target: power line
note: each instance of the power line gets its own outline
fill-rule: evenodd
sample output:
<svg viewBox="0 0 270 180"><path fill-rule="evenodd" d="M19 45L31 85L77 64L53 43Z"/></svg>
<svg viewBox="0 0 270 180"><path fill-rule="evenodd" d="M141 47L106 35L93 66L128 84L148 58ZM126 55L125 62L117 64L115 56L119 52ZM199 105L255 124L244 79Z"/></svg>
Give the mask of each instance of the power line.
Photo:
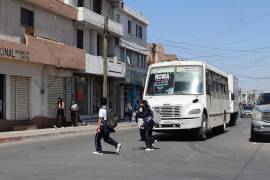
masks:
<svg viewBox="0 0 270 180"><path fill-rule="evenodd" d="M254 77L256 76L243 76L239 75L241 76L237 75L237 77L246 79L250 79L263 80L270 80L270 77L268 76Z"/></svg>
<svg viewBox="0 0 270 180"><path fill-rule="evenodd" d="M233 27L227 29L223 31L212 34L211 34L197 38L187 41L180 42L183 44L184 43L198 41L211 38L222 35L229 32L236 30L249 25L253 23L270 15L270 12L269 12L265 14L254 18L255 19L250 20L246 22Z"/></svg>
<svg viewBox="0 0 270 180"><path fill-rule="evenodd" d="M267 52L259 51L258 50L266 49L270 48L270 46L257 48L251 49L233 49L223 48L213 47L202 45L190 44L184 43L168 40L167 39L153 36L151 37L155 37L155 38L169 43L171 44L165 44L168 46L172 46L184 49L194 50L195 49L191 49L184 46L194 47L198 47L206 49L218 50L223 51L231 51L236 53L239 52L252 53L256 52L261 53L265 53ZM180 46L181 45L183 46Z"/></svg>

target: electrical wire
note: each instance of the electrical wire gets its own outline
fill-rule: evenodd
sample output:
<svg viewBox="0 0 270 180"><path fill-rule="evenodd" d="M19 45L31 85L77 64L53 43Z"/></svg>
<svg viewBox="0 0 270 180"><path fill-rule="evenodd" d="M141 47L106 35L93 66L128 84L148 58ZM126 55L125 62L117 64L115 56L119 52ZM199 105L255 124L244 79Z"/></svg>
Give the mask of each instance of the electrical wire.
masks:
<svg viewBox="0 0 270 180"><path fill-rule="evenodd" d="M240 24L236 26L234 26L223 31L211 34L197 38L189 40L190 41L182 41L181 44L190 42L199 41L215 37L222 35L226 33L234 31L241 28L245 27L258 21L270 15L270 12L267 13L262 15L254 18L255 19L252 19L244 23Z"/></svg>

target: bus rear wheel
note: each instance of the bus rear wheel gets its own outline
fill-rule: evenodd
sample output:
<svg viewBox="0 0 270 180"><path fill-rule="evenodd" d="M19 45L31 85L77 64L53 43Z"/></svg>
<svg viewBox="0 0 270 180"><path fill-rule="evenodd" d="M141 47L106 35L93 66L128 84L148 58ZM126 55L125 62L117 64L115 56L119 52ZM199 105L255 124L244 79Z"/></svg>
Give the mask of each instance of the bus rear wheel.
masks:
<svg viewBox="0 0 270 180"><path fill-rule="evenodd" d="M221 125L220 129L220 133L224 133L226 131L227 127L227 122L226 124L227 120L226 117L226 112L224 112L223 124Z"/></svg>
<svg viewBox="0 0 270 180"><path fill-rule="evenodd" d="M207 125L208 127L207 122L208 124L207 119L207 118L206 114L203 114L202 117L201 127L199 128L197 132L197 136L198 140L203 141L205 141L207 138L207 130L208 132Z"/></svg>

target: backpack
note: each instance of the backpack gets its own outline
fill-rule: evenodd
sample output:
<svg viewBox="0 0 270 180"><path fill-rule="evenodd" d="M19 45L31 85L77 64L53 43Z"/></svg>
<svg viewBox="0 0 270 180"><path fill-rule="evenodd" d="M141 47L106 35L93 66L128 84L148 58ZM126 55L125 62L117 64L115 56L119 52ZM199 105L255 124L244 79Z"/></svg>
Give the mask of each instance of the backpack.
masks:
<svg viewBox="0 0 270 180"><path fill-rule="evenodd" d="M115 115L111 109L106 109L107 117L107 121L110 128L115 129L113 128L117 127L118 121L119 121L117 116Z"/></svg>

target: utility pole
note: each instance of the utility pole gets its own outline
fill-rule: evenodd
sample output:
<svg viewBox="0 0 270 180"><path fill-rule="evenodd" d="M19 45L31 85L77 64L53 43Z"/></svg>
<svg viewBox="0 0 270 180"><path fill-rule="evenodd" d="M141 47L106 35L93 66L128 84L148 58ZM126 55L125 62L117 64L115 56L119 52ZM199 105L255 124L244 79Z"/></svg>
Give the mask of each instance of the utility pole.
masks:
<svg viewBox="0 0 270 180"><path fill-rule="evenodd" d="M103 74L104 72L103 79L103 97L107 98L108 80L107 82L108 77L107 70L107 59L108 43L107 45L108 37L108 19L107 15L104 19L104 26L103 43Z"/></svg>

